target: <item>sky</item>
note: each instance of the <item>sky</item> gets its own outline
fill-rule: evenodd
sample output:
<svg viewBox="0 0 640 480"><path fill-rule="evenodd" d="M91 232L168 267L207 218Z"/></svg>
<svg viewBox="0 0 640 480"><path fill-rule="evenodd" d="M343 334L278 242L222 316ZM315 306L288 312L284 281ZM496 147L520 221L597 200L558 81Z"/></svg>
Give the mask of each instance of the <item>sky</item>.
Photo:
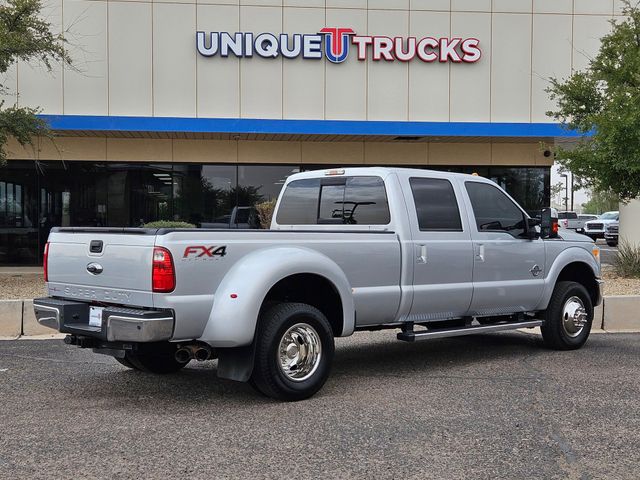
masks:
<svg viewBox="0 0 640 480"><path fill-rule="evenodd" d="M574 210L579 210L581 205L589 200L589 194L584 190L579 190L574 193ZM559 183L565 184L565 179L560 176L559 170L559 166L556 162L552 167L551 172L551 184L552 186ZM558 196L564 198L564 192ZM568 178L570 189L571 177ZM569 209L571 208L570 201L570 195L569 198ZM556 199L552 198L552 204ZM557 201L560 201L560 198L557 198ZM565 206L562 206L563 211Z"/></svg>

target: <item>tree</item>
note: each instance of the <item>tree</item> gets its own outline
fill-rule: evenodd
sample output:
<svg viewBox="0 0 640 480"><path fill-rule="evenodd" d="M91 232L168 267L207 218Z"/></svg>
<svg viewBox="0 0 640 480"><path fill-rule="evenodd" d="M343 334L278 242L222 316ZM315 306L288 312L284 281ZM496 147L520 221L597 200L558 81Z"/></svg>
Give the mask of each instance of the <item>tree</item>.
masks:
<svg viewBox="0 0 640 480"><path fill-rule="evenodd" d="M594 190L591 194L591 199L582 205L584 213L599 214L609 211L613 211L617 210L620 202L619 197L613 193Z"/></svg>
<svg viewBox="0 0 640 480"><path fill-rule="evenodd" d="M622 22L612 21L612 31L602 39L600 51L589 63L587 69L574 73L566 82L552 77L551 85L547 90L553 100L557 100L557 110L546 114L585 135L593 135L582 140L573 148L557 148L556 155L558 161L577 176L587 180L598 191L610 191L624 201L640 196L640 8L633 6L626 0L624 10L625 18Z"/></svg>
<svg viewBox="0 0 640 480"><path fill-rule="evenodd" d="M3 0L0 6L0 75L5 74L10 67L19 60L24 61L38 61L51 71L52 63L60 61L71 64L69 55L64 47L64 38L62 34L53 34L51 24L39 17L42 6L40 0ZM37 117L38 108L20 107L16 105L4 108L4 100L0 104L0 165L6 161L6 152L5 147L9 138L13 137L23 146L33 144L33 138L37 136L52 136L48 126L43 120ZM5 95L8 91L5 85L0 84L0 92Z"/></svg>

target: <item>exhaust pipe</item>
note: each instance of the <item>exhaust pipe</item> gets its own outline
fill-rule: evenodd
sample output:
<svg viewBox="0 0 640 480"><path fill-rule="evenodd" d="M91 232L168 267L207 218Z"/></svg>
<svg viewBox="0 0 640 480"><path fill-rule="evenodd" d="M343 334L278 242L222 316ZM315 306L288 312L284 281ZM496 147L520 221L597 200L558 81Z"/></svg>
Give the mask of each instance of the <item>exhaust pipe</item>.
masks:
<svg viewBox="0 0 640 480"><path fill-rule="evenodd" d="M190 361L192 357L192 353L191 353L190 349L183 347L177 350L174 355L176 360L180 363L186 363Z"/></svg>
<svg viewBox="0 0 640 480"><path fill-rule="evenodd" d="M204 361L208 360L211 356L211 349L206 347L200 347L195 350L194 354L194 358L198 361Z"/></svg>

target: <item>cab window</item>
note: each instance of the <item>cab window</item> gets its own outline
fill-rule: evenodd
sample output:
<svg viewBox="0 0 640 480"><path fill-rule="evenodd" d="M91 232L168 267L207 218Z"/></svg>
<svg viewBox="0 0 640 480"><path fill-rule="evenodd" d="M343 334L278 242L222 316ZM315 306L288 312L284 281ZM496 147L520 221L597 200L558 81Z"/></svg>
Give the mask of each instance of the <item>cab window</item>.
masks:
<svg viewBox="0 0 640 480"><path fill-rule="evenodd" d="M466 182L465 184L472 206L477 228L479 232L505 232L515 237L520 237L524 235L526 231L525 223L526 218L523 212L512 200L496 187L490 184L477 182Z"/></svg>
<svg viewBox="0 0 640 480"><path fill-rule="evenodd" d="M431 178L410 178L410 184L414 200L419 227L420 231L462 231L461 220L456 196L452 185L448 180Z"/></svg>

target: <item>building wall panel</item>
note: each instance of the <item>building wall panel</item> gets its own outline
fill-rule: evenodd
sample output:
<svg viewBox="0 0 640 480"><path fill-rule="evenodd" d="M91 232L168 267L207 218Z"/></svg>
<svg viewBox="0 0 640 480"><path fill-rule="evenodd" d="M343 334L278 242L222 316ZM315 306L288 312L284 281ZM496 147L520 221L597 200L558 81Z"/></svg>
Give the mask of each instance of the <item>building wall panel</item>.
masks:
<svg viewBox="0 0 640 480"><path fill-rule="evenodd" d="M53 62L51 72L40 62L35 60L29 63L18 61L18 68L19 93L18 102L19 106L31 106L41 108L45 113L60 114L64 113L63 100L64 75L61 63ZM51 24L53 33L58 34L62 32L62 0L49 0L42 6L41 15Z"/></svg>
<svg viewBox="0 0 640 480"><path fill-rule="evenodd" d="M108 7L109 37L109 115L153 116L152 71L152 50L153 46L152 37L152 7L150 3L125 2L111 1Z"/></svg>
<svg viewBox="0 0 640 480"><path fill-rule="evenodd" d="M153 6L153 98L154 116L163 116L192 117L196 115L196 52L194 48L194 28L196 17L196 7L192 4L160 3Z"/></svg>
<svg viewBox="0 0 640 480"><path fill-rule="evenodd" d="M208 58L196 53L197 87L197 116L202 117L227 118L235 118L240 116L240 74L239 59L231 57L224 59L217 56ZM215 31L234 32L239 30L239 10L237 6L223 5L197 5L197 30L207 32Z"/></svg>
<svg viewBox="0 0 640 480"><path fill-rule="evenodd" d="M609 22L611 19L611 15L606 16L594 15L577 15L573 17L573 60L572 65L574 70L583 70L588 64L590 59L596 55L600 45L600 38L610 32L611 26Z"/></svg>
<svg viewBox="0 0 640 480"><path fill-rule="evenodd" d="M241 116L249 118L282 118L282 58L272 58L268 59L255 56L251 60L240 61L240 89L241 93L240 104ZM241 6L240 11L240 30L258 34L264 32L278 33L282 31L282 8L273 7Z"/></svg>
<svg viewBox="0 0 640 480"><path fill-rule="evenodd" d="M107 1L64 0L64 7L63 18L65 29L71 30L68 36L69 50L73 60L73 69L65 65L64 84L64 114L101 115L108 115L108 70L107 47Z"/></svg>
<svg viewBox="0 0 640 480"><path fill-rule="evenodd" d="M404 62L379 60L370 62L368 68L368 93L367 120L408 120L408 64ZM368 30L382 36L386 36L392 39L396 37L407 37L409 32L409 11L369 10L368 15Z"/></svg>
<svg viewBox="0 0 640 480"><path fill-rule="evenodd" d="M560 79L567 79L571 73L572 46L571 41L571 16L563 15L535 14L533 20L533 38L531 83L532 87L532 113L531 122L550 122L550 118L546 116L546 112L554 108L555 104L544 90L550 86L549 78L554 77Z"/></svg>
<svg viewBox="0 0 640 480"><path fill-rule="evenodd" d="M283 75L282 89L283 101L283 118L304 119L324 118L325 95L324 88L325 66L324 61L302 61L298 59L282 59ZM283 32L292 34L299 33L314 32L324 27L325 21L325 9L311 8L285 8L283 14Z"/></svg>
<svg viewBox="0 0 640 480"><path fill-rule="evenodd" d="M408 64L409 76L409 107L409 120L416 121L449 121L450 73L449 65L438 62L428 63L415 60ZM411 11L410 16L410 35L418 38L431 37L435 38L449 37L451 15L449 11L444 12L424 11Z"/></svg>
<svg viewBox="0 0 640 480"><path fill-rule="evenodd" d="M367 119L367 64L353 59L353 53L348 61L338 65L322 60L326 64L325 81L325 118L341 120L352 119ZM367 34L367 10L326 8L326 25L337 25L347 28L351 28L363 35Z"/></svg>
<svg viewBox="0 0 640 480"><path fill-rule="evenodd" d="M517 122L530 119L531 82L531 37L532 19L530 15L497 13L493 15L492 36L491 97L491 122Z"/></svg>
<svg viewBox="0 0 640 480"><path fill-rule="evenodd" d="M451 36L465 38L474 37L479 39L483 55L479 62L471 64L450 64L450 121L472 121L487 122L491 120L491 63L492 59L491 50L491 14L485 13L452 12Z"/></svg>

